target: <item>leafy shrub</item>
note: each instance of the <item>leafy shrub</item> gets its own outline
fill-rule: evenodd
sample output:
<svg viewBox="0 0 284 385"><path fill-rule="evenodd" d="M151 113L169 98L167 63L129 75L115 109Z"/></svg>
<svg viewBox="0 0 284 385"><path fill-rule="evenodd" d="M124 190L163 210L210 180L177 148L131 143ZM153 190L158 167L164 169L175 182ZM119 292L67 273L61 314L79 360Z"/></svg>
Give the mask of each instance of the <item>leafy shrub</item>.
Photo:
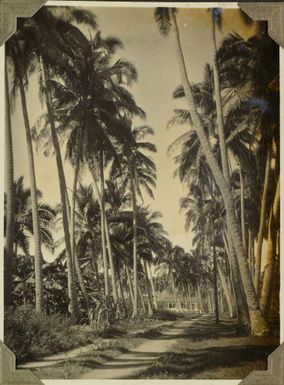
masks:
<svg viewBox="0 0 284 385"><path fill-rule="evenodd" d="M84 333L80 332L78 326L74 326L69 318L62 315L51 315L39 314L30 306L22 306L14 310L8 310L5 315L5 321L4 325L5 333L5 342L15 353L19 361L30 359L63 351L91 342L92 332Z"/></svg>

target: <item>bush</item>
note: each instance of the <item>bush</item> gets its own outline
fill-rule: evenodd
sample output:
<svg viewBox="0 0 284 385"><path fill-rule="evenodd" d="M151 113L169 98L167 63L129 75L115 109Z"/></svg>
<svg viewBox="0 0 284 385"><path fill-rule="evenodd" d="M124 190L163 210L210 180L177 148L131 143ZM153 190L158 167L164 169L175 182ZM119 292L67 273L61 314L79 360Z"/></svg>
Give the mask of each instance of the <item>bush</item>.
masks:
<svg viewBox="0 0 284 385"><path fill-rule="evenodd" d="M90 333L80 333L79 328L73 325L70 319L62 315L51 315L39 314L30 306L22 306L14 310L8 310L5 314L4 331L5 329L5 344L16 354L18 361L32 359L70 349L86 344L90 342Z"/></svg>

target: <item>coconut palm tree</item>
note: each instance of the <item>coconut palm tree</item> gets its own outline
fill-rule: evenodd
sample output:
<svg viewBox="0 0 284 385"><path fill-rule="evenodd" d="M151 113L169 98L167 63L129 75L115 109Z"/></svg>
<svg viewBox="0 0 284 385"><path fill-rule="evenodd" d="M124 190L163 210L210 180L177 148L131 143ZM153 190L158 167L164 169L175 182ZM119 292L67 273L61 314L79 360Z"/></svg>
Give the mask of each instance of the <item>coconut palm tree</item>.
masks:
<svg viewBox="0 0 284 385"><path fill-rule="evenodd" d="M223 197L227 218L228 231L231 235L234 248L236 252L243 284L247 299L250 315L252 334L260 335L268 331L267 324L260 309L256 293L253 284L247 262L247 253L243 246L241 233L239 224L235 214L234 202L231 191L224 177L223 173L213 152L205 130L199 115L197 111L193 93L189 80L182 48L176 14L176 9L168 8L160 8L155 11L155 16L163 34L168 34L171 28L173 29L173 34L175 41L175 45L182 83L186 97L188 107L190 111L193 124L199 138L202 149L217 185Z"/></svg>
<svg viewBox="0 0 284 385"><path fill-rule="evenodd" d="M125 141L122 145L120 154L121 158L120 162L122 169L122 174L120 169L114 164L112 174L120 178L122 184L129 185L129 189L131 192L131 197L133 221L133 264L134 286L134 303L133 316L136 317L138 313L138 264L137 249L138 245L137 222L137 213L138 209L137 200L138 195L143 200L141 188L142 188L153 198L152 188L155 187L156 171L155 164L152 159L143 153L145 150L149 152L155 152L156 148L152 143L144 141L145 136L154 134L153 129L148 126L142 126L134 128L131 127L131 123L128 119L124 121L125 125Z"/></svg>
<svg viewBox="0 0 284 385"><path fill-rule="evenodd" d="M23 117L24 121L28 159L29 170L31 190L33 221L33 228L35 252L34 251L35 271L36 305L36 309L39 313L43 311L43 298L42 255L41 246L40 227L38 210L37 191L35 166L31 130L26 99L26 89L28 82L28 78L27 73L34 59L33 53L29 51L30 48L24 36L21 37L21 32L18 32L9 40L6 46L6 57L10 58L13 66L14 79L13 80L13 88L17 89L18 88L20 92ZM14 94L17 92L14 89Z"/></svg>
<svg viewBox="0 0 284 385"><path fill-rule="evenodd" d="M68 269L68 286L70 301L70 312L75 320L78 318L78 307L77 303L72 262L72 252L69 228L68 227L68 211L66 194L67 194L66 184L61 152L57 134L53 108L53 102L51 82L51 69L58 73L66 71L70 68L67 55L72 56L72 49L66 44L60 32L61 25L66 25L63 20L54 16L51 9L44 7L32 18L24 22L22 27L31 39L28 41L33 41L33 49L35 50L41 69L41 82L47 110L51 133L53 146L55 151L59 181L63 221L63 226L65 238ZM68 26L74 18L77 22L83 22L94 28L96 24L94 16L88 11L75 10L67 7ZM55 40L58 44L53 44Z"/></svg>
<svg viewBox="0 0 284 385"><path fill-rule="evenodd" d="M4 253L4 280L5 284L4 291L4 302L5 306L11 306L12 284L12 277L13 255L14 251L13 248L15 229L14 231L15 223L15 214L14 179L13 143L12 140L11 117L11 108L9 90L8 70L6 65L5 70L5 95L6 99L5 108L5 128L6 126L5 135L6 161L6 180L7 202L6 227L6 237Z"/></svg>

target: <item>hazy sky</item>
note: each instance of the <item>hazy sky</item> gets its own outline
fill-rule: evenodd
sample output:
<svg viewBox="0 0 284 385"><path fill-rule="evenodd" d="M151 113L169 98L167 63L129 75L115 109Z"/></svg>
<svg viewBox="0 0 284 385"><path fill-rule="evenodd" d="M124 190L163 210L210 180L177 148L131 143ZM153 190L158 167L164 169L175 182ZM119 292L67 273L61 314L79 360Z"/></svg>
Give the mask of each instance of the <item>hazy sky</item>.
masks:
<svg viewBox="0 0 284 385"><path fill-rule="evenodd" d="M172 241L188 250L191 246L191 234L184 231L184 215L179 210L179 200L185 194L178 179L173 177L173 172L176 167L171 157L167 156L167 149L174 139L186 131L186 127L165 128L172 116L175 108L186 107L183 101L172 100L172 92L180 84L179 75L174 46L171 36L163 39L153 18L154 8L104 8L92 7L92 11L96 16L103 37L110 35L120 38L124 45L124 50L120 50L115 57L124 58L134 63L138 71L139 81L131 89L138 105L147 112L147 123L155 130L155 135L152 139L158 150L154 157L157 167L157 188L155 194L155 202L145 198L146 203L151 205L153 209L161 211L163 215L162 222ZM181 38L188 68L190 81L197 82L202 80L205 63L212 62L213 53L212 46L210 13L205 9L180 9L178 16L178 20L181 33ZM43 154L36 154L36 170L38 187L43 193L43 200L53 205L59 202L59 194L58 181L54 157L44 158ZM13 126L14 153L15 163L15 177L25 175L25 185L29 186L24 128L19 99L17 102L12 122ZM225 9L223 13L224 21L223 30L224 34L235 31L247 38L253 32L253 26L249 29L243 25L237 10L231 10ZM32 79L30 83L30 90L27 95L29 112L32 125L43 111L37 98L38 93L36 80ZM71 189L73 174L71 167L66 163L66 170L67 184ZM92 182L85 172L81 181ZM219 34L220 42L223 37ZM82 30L87 33L87 29Z"/></svg>

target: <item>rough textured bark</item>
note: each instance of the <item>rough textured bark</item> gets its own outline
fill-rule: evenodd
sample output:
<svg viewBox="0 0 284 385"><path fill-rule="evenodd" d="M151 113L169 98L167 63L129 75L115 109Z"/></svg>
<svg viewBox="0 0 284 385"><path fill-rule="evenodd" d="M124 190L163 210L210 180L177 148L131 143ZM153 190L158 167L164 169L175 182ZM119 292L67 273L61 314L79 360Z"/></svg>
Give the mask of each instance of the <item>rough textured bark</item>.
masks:
<svg viewBox="0 0 284 385"><path fill-rule="evenodd" d="M269 182L271 170L271 149L269 145L267 152L266 164L265 169L265 174L263 190L261 202L260 222L259 226L257 240L257 244L255 258L255 264L254 281L255 289L258 295L260 292L260 284L261 266L262 248L265 232L265 225L267 214L268 207L269 189Z"/></svg>
<svg viewBox="0 0 284 385"><path fill-rule="evenodd" d="M251 325L252 334L258 335L262 335L268 332L268 326L260 309L258 299L254 287L248 266L247 255L242 243L240 227L237 219L235 213L234 201L230 190L211 148L209 141L196 108L192 90L189 81L184 58L181 46L180 38L175 13L172 13L177 56L180 69L181 80L183 85L189 110L191 114L192 121L200 142L202 149L217 185L222 195L226 212L228 229L231 236L236 253L241 276L248 303Z"/></svg>
<svg viewBox="0 0 284 385"><path fill-rule="evenodd" d="M279 228L280 214L280 178L278 178L277 186L274 199L273 205L270 216L269 225L269 229L266 259L266 265L264 271L263 283L261 297L261 306L266 317L267 316L270 302L271 294L273 283L274 270L276 257L277 247L277 241Z"/></svg>
<svg viewBox="0 0 284 385"><path fill-rule="evenodd" d="M6 64L5 71L5 136L6 182L6 191L7 195L6 210L6 236L4 252L4 306L11 306L12 294L12 277L13 255L13 248L15 228L14 224L15 202L14 179L13 145L12 137L11 122L10 100L7 68Z"/></svg>
<svg viewBox="0 0 284 385"><path fill-rule="evenodd" d="M75 320L78 319L79 312L76 289L74 278L73 264L72 257L72 251L70 235L68 223L68 214L66 198L66 193L67 189L60 147L55 125L55 121L52 106L51 92L50 85L49 72L44 60L41 59L44 87L45 96L49 122L51 128L52 140L55 152L60 191L61 203L62 217L64 234L65 244L65 250L67 263L68 277L68 293L70 302L69 307L71 315Z"/></svg>

